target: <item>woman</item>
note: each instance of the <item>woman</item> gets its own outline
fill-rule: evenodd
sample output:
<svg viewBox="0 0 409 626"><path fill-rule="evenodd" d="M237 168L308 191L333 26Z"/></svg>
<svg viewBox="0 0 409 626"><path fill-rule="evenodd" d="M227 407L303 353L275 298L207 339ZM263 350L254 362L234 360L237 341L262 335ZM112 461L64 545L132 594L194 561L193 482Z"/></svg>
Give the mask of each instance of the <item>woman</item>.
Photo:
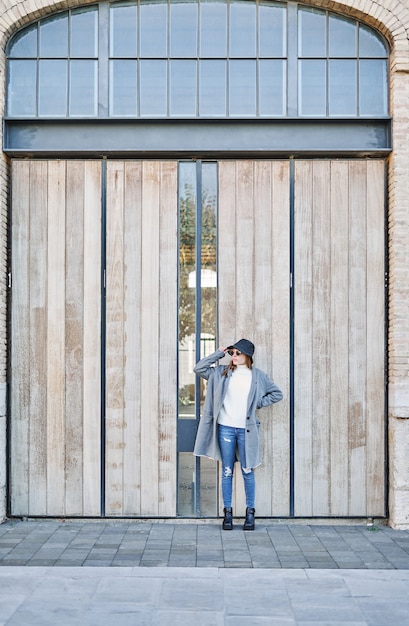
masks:
<svg viewBox="0 0 409 626"><path fill-rule="evenodd" d="M232 491L234 464L236 460L240 460L246 499L246 514L243 530L255 530L255 487L254 468L260 465L259 422L256 415L256 410L282 400L283 394L271 379L260 369L253 367L254 344L246 339L241 339L233 345L219 348L216 352L198 362L194 369L195 373L208 381L206 396L203 412L199 425L194 450L195 456L204 456L222 461L222 492L224 507L223 530L233 530ZM228 365L215 365L216 361L224 357L227 352L232 358Z"/></svg>

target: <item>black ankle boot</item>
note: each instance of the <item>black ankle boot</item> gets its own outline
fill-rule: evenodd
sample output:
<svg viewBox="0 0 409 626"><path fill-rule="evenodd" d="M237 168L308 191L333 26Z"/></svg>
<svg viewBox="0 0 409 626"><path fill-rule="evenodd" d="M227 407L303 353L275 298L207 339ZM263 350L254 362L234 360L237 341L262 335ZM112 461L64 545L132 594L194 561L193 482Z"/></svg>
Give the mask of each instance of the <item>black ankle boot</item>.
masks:
<svg viewBox="0 0 409 626"><path fill-rule="evenodd" d="M224 508L224 517L223 524L222 526L223 530L233 530L233 514L231 506L226 508Z"/></svg>
<svg viewBox="0 0 409 626"><path fill-rule="evenodd" d="M255 517L254 519L255 514L255 510L256 509L247 507L246 510L246 515L243 530L251 531L254 530L255 526Z"/></svg>

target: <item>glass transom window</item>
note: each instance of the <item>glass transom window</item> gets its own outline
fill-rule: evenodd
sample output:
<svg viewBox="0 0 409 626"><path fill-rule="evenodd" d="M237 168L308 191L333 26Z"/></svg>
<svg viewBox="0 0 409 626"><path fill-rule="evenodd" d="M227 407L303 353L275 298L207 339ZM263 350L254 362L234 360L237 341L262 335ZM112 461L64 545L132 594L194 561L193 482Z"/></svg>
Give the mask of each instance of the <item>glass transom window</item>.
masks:
<svg viewBox="0 0 409 626"><path fill-rule="evenodd" d="M273 118L300 117L380 117L388 115L387 63L389 50L381 36L361 23L326 11L308 8L295 2L278 2L262 0L139 0L135 2L102 3L55 14L30 25L13 36L8 45L7 66L7 118Z"/></svg>

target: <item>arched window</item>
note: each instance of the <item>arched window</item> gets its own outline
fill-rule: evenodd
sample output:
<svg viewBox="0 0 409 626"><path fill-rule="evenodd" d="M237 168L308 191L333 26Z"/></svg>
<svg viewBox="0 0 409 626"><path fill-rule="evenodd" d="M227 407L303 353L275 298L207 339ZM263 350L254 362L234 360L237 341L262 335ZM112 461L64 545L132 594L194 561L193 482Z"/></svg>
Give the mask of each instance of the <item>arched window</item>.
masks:
<svg viewBox="0 0 409 626"><path fill-rule="evenodd" d="M8 119L47 118L194 118L379 118L388 116L387 62L389 49L380 35L360 22L326 11L309 8L295 2L279 2L264 0L139 0L135 1L104 3L59 13L30 25L13 36L7 48L7 115Z"/></svg>

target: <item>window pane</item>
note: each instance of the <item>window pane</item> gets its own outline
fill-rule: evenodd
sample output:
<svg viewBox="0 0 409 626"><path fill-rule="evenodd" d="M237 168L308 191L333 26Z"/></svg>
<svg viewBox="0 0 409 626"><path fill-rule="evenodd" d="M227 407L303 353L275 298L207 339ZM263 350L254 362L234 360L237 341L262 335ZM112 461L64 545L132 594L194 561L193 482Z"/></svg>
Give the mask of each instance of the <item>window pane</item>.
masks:
<svg viewBox="0 0 409 626"><path fill-rule="evenodd" d="M374 116L381 115L379 116L387 115L388 111L387 86L387 68L386 61L382 60L365 60L359 62L359 91L360 109L359 114L363 116L367 115Z"/></svg>
<svg viewBox="0 0 409 626"><path fill-rule="evenodd" d="M249 60L243 61L230 61L229 66L229 115L256 116L256 61Z"/></svg>
<svg viewBox="0 0 409 626"><path fill-rule="evenodd" d="M11 46L8 53L10 57L37 57L37 24L33 26L25 29L15 35Z"/></svg>
<svg viewBox="0 0 409 626"><path fill-rule="evenodd" d="M141 61L140 66L140 98L141 116L166 116L167 110L167 61Z"/></svg>
<svg viewBox="0 0 409 626"><path fill-rule="evenodd" d="M130 5L115 5L110 7L110 57L126 57L137 58L137 9L136 5Z"/></svg>
<svg viewBox="0 0 409 626"><path fill-rule="evenodd" d="M299 111L300 115L310 115L325 116L326 112L326 61L322 60L306 60L300 61L299 72Z"/></svg>
<svg viewBox="0 0 409 626"><path fill-rule="evenodd" d="M259 114L262 116L284 116L286 111L285 104L286 95L285 82L285 71L286 65L284 61L274 60L264 60L259 62Z"/></svg>
<svg viewBox="0 0 409 626"><path fill-rule="evenodd" d="M85 10L73 11L71 15L70 52L70 57L97 57L98 52L97 39L98 14L96 9L83 9Z"/></svg>
<svg viewBox="0 0 409 626"><path fill-rule="evenodd" d="M140 55L143 57L154 57L158 58L167 56L167 4L159 0L150 0L150 2L145 2L140 5Z"/></svg>
<svg viewBox="0 0 409 626"><path fill-rule="evenodd" d="M357 23L337 17L329 16L329 55L332 57L357 57Z"/></svg>
<svg viewBox="0 0 409 626"><path fill-rule="evenodd" d="M355 60L338 60L329 62L329 115L338 115L357 116L357 64Z"/></svg>
<svg viewBox="0 0 409 626"><path fill-rule="evenodd" d="M300 9L298 14L299 16L299 52L300 56L326 56L326 17L325 13L317 11L305 9Z"/></svg>
<svg viewBox="0 0 409 626"><path fill-rule="evenodd" d="M199 112L200 116L226 116L226 61L200 61L200 68L199 105Z"/></svg>
<svg viewBox="0 0 409 626"><path fill-rule="evenodd" d="M267 3L264 4L260 3L259 8L259 56L282 57L286 55L286 9L283 7L275 7Z"/></svg>
<svg viewBox="0 0 409 626"><path fill-rule="evenodd" d="M190 2L176 2L175 0L171 2L170 11L170 31L171 57L197 57L197 25L198 5Z"/></svg>
<svg viewBox="0 0 409 626"><path fill-rule="evenodd" d="M40 23L40 50L39 55L42 57L48 57L52 58L61 57L68 57L68 15L64 14L63 16L59 15L48 19Z"/></svg>
<svg viewBox="0 0 409 626"><path fill-rule="evenodd" d="M117 116L137 116L137 60L126 60L116 61L112 60L110 63L110 95L109 102L110 115Z"/></svg>
<svg viewBox="0 0 409 626"><path fill-rule="evenodd" d="M230 56L249 57L256 57L256 4L246 0L240 1L235 0L230 5L230 27L229 31L230 41Z"/></svg>
<svg viewBox="0 0 409 626"><path fill-rule="evenodd" d="M200 56L205 57L226 57L227 51L227 6L225 2L218 0L200 2Z"/></svg>
<svg viewBox="0 0 409 626"><path fill-rule="evenodd" d="M66 116L67 112L67 60L46 60L39 62L39 116Z"/></svg>
<svg viewBox="0 0 409 626"><path fill-rule="evenodd" d="M7 114L11 116L36 116L36 60L17 60L8 62L8 83L7 87L8 109Z"/></svg>
<svg viewBox="0 0 409 626"><path fill-rule="evenodd" d="M371 29L364 26L360 24L359 31L359 57L387 57L387 51L384 43L381 37Z"/></svg>
<svg viewBox="0 0 409 626"><path fill-rule="evenodd" d="M170 115L179 116L185 115L188 116L196 116L197 75L197 61L170 61Z"/></svg>
<svg viewBox="0 0 409 626"><path fill-rule="evenodd" d="M95 116L97 112L97 100L96 96L97 90L97 61L90 61L83 60L79 61L70 61L70 99L69 114L73 116Z"/></svg>

